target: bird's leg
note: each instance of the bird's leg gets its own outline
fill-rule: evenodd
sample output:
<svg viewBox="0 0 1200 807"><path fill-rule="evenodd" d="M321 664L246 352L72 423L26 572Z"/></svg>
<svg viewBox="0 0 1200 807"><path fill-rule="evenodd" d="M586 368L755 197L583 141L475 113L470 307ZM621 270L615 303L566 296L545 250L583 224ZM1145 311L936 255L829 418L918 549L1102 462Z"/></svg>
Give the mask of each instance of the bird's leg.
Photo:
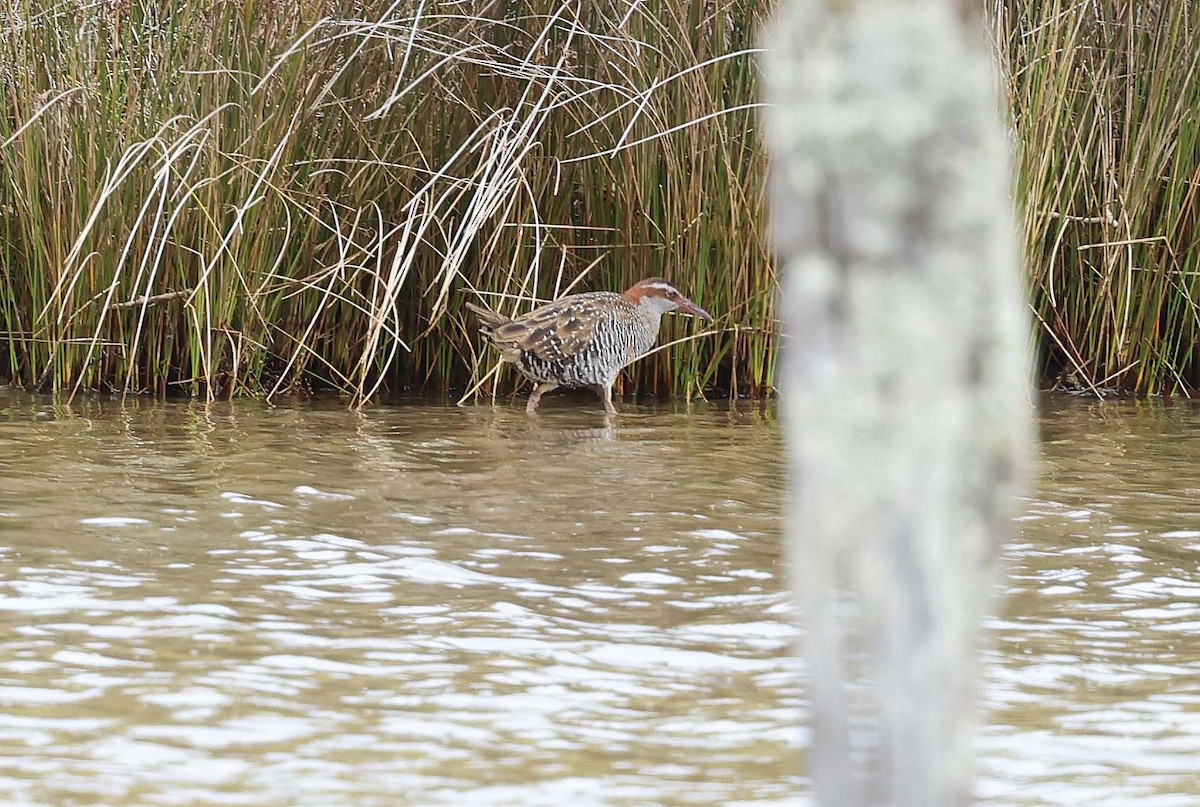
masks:
<svg viewBox="0 0 1200 807"><path fill-rule="evenodd" d="M560 386L557 382L548 381L537 385L528 400L526 408L526 413L530 415L534 414L538 406L541 396L546 392L554 390Z"/></svg>
<svg viewBox="0 0 1200 807"><path fill-rule="evenodd" d="M606 415L613 416L619 414L612 401L612 382L603 385L602 390Z"/></svg>

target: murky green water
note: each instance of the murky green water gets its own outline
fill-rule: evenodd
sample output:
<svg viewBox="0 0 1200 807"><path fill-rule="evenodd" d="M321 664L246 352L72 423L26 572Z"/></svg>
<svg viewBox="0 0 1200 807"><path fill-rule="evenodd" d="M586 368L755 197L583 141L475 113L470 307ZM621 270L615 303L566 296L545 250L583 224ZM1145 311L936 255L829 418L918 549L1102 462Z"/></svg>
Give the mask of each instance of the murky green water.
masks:
<svg viewBox="0 0 1200 807"><path fill-rule="evenodd" d="M518 407L383 406L358 415L337 407L84 402L68 409L0 391L0 804L154 805L654 805L796 804L801 801L803 691L778 547L783 483L779 428L771 412L699 404L690 410L637 410L608 427L592 401L548 401L541 419L529 421ZM981 795L995 805L1200 804L1200 415L1188 408L1074 405L1047 413L1045 479L1012 557L1011 598L998 620L986 692L992 722L984 732Z"/></svg>

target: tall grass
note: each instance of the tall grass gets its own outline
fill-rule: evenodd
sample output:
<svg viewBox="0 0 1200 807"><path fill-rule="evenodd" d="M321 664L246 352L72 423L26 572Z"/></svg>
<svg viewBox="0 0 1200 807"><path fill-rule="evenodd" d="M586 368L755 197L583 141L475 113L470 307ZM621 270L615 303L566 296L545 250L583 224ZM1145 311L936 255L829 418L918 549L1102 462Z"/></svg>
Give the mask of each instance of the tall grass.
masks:
<svg viewBox="0 0 1200 807"><path fill-rule="evenodd" d="M771 0L399 1L369 13L352 1L63 3L23 0L0 9L0 377L43 391L90 389L217 396L334 388L363 400L383 390L465 388L493 367L461 305L474 297L510 313L573 290L622 287L651 274L673 278L718 318L711 328L669 319L663 349L630 368L625 390L691 394L708 387L755 395L772 389L776 338L773 265L764 244L762 194L765 159L756 137L755 31ZM1012 106L1033 304L1047 376L1081 388L1189 393L1200 386L1197 223L1200 182L1200 16L1190 3L1164 0L997 0L989 4Z"/></svg>
<svg viewBox="0 0 1200 807"><path fill-rule="evenodd" d="M274 394L311 386L332 387L364 400L385 388L445 388L482 375L492 362L462 314L462 301L478 295L502 311L518 311L572 289L620 288L651 274L673 278L718 317L707 333L678 322L667 328L671 346L634 366L628 379L636 390L691 392L714 384L752 395L771 386L775 335L772 268L760 234L763 158L755 139L753 42L762 4L745 0L614 2L397 2L364 16L362 4L341 0L306 2L47 3L28 0L0 9L0 377L40 390L98 389L203 395Z"/></svg>
<svg viewBox="0 0 1200 807"><path fill-rule="evenodd" d="M1200 251L1197 247L1200 178L1200 12L1193 3L1168 0L1040 0L1036 3L1001 0L996 5L996 28L1010 78L1009 87L1021 157L1019 195L1023 203L1032 294L1048 375L1082 389L1121 388L1139 392L1188 393L1200 386L1200 357L1197 353Z"/></svg>

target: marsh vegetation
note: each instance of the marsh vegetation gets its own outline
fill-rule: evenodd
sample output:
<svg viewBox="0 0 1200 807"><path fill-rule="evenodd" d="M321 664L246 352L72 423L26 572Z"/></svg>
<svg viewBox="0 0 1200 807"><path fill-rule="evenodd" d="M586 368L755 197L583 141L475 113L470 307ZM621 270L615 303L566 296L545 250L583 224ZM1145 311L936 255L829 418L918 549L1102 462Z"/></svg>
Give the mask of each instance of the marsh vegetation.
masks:
<svg viewBox="0 0 1200 807"><path fill-rule="evenodd" d="M27 5L7 12L0 68L0 238L6 373L35 389L111 388L160 393L277 393L303 385L333 387L365 398L385 386L442 389L490 366L459 312L475 291L501 311L584 288L621 287L649 275L685 276L690 291L724 313L713 332L680 342L640 365L628 381L657 393L719 384L754 394L771 385L772 277L759 229L762 161L754 135L752 50L759 8L754 4L624 3L395 3L367 16L358 2Z"/></svg>
<svg viewBox="0 0 1200 807"><path fill-rule="evenodd" d="M717 316L711 329L670 322L662 350L629 368L624 392L762 394L773 390L777 341L774 268L765 241L763 153L758 133L757 31L771 4L765 0L564 2L396 3L369 11L350 1L200 3L15 3L0 13L0 376L41 392L92 389L207 396L274 395L309 388L337 389L361 400L381 391L464 389L493 367L461 305L476 298L510 313L569 291L624 287L645 276L666 275ZM1042 368L1079 386L1180 393L1200 386L1197 358L1197 219L1200 22L1186 4L1007 0L986 6L1005 67L1021 164L1019 183Z"/></svg>

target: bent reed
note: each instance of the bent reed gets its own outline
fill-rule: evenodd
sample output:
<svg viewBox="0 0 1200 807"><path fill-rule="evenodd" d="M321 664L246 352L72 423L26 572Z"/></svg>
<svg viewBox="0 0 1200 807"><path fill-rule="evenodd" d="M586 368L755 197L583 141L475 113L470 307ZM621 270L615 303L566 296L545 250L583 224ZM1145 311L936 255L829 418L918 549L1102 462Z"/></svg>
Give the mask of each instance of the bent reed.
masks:
<svg viewBox="0 0 1200 807"><path fill-rule="evenodd" d="M764 158L758 135L757 30L770 9L767 0L396 2L364 17L363 4L341 0L306 2L49 3L27 0L0 8L0 378L43 392L93 390L217 397L334 389L362 402L386 390L512 389L516 374L495 375L462 305L474 299L508 315L576 290L623 289L643 276L669 277L717 318L710 328L669 322L662 349L626 370L623 392L760 395L773 390L776 347L775 272L765 235ZM987 5L1012 103L1033 302L1045 371L1084 388L1186 393L1200 385L1197 356L1197 221L1200 22L1185 2L1001 0Z"/></svg>

